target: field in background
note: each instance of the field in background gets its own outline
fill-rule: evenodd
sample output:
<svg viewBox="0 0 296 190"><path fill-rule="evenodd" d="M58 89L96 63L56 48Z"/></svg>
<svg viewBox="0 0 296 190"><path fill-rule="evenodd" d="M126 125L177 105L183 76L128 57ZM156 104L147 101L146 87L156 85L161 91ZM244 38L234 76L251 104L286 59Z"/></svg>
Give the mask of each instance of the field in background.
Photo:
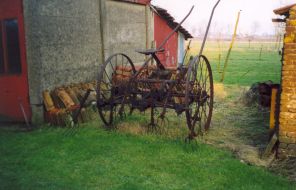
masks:
<svg viewBox="0 0 296 190"><path fill-rule="evenodd" d="M281 69L281 55L279 55L278 48L276 48L276 44L272 42L251 42L249 48L249 42L235 42L229 61L228 66L226 72L224 84L236 84L245 86L249 86L256 82L271 80L276 83L280 83ZM229 41L220 42L220 50L218 41L208 41L206 44L204 53L202 54L206 55L210 62L212 67L214 79L215 82L219 82L221 74L218 69L219 65L219 53L221 49L221 63L220 67L222 71L230 43ZM201 41L199 41L192 41L190 52L191 55L195 55L199 53ZM260 50L262 47L262 54L260 60Z"/></svg>

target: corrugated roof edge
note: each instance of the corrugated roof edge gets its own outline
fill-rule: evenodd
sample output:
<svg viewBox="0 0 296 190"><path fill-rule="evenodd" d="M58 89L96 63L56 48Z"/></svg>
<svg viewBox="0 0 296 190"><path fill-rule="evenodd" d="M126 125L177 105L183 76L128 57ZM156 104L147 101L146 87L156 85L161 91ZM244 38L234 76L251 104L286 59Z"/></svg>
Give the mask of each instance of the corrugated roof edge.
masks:
<svg viewBox="0 0 296 190"><path fill-rule="evenodd" d="M170 28L175 29L178 24L179 26L179 23L175 22L175 19L169 14L167 10L157 6L151 5L152 9L155 12L162 18L165 20ZM186 40L190 38L194 38L193 37L186 29L181 26L178 31L183 34Z"/></svg>
<svg viewBox="0 0 296 190"><path fill-rule="evenodd" d="M292 7L296 6L296 4L291 4L293 5L290 5L276 9L273 11L275 14L285 16L289 16L289 12Z"/></svg>

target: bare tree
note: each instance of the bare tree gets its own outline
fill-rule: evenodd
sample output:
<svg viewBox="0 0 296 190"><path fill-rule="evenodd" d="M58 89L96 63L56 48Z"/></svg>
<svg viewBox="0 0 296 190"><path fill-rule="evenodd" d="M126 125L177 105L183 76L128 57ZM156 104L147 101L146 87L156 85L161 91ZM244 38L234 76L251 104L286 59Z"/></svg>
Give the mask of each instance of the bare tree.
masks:
<svg viewBox="0 0 296 190"><path fill-rule="evenodd" d="M249 42L249 49L251 46L251 42L253 39L253 37L251 33L249 31L247 34L248 44Z"/></svg>
<svg viewBox="0 0 296 190"><path fill-rule="evenodd" d="M249 47L250 49L251 42L255 39L258 32L260 28L260 23L258 21L254 21L251 26L251 30L248 34Z"/></svg>
<svg viewBox="0 0 296 190"><path fill-rule="evenodd" d="M251 26L251 32L253 36L256 35L260 28L260 23L258 21L254 21Z"/></svg>

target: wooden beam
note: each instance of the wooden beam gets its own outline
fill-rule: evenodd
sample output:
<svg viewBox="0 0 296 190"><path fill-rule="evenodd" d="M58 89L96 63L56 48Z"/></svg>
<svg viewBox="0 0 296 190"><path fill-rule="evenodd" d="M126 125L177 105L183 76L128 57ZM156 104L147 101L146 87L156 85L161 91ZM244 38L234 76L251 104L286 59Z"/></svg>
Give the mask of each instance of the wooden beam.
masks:
<svg viewBox="0 0 296 190"><path fill-rule="evenodd" d="M286 19L275 18L271 20L273 21L271 22L278 23L286 22Z"/></svg>
<svg viewBox="0 0 296 190"><path fill-rule="evenodd" d="M272 153L274 148L277 144L278 140L278 136L275 134L274 134L271 139L266 148L262 156L263 159L268 158Z"/></svg>

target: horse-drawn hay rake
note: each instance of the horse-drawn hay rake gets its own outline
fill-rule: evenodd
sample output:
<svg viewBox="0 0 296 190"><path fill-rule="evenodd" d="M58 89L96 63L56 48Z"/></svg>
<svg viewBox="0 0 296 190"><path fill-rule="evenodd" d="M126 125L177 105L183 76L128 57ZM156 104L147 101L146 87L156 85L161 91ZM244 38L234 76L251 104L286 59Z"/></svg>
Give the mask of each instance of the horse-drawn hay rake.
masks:
<svg viewBox="0 0 296 190"><path fill-rule="evenodd" d="M132 113L135 108L142 112L148 109L151 109L151 119L150 126L156 126L159 122L163 122L168 109L173 109L178 115L185 113L187 124L189 131L188 139L193 139L201 132L209 129L211 121L213 108L213 78L210 64L207 58L202 54L215 9L221 0L219 0L215 5L213 9L199 54L193 58L189 60L188 64L183 65L174 70L165 68L157 57L157 53L164 51L163 47L173 33L177 31L181 25L187 18L192 13L193 7L187 15L157 49L152 49L144 51L136 51L149 57L137 71L132 61L127 55L121 53L110 56L102 66L98 76L96 89L97 93L97 106L100 117L106 126L112 126L115 115L123 117L127 114L126 110ZM160 108L159 118L155 118L155 108Z"/></svg>

